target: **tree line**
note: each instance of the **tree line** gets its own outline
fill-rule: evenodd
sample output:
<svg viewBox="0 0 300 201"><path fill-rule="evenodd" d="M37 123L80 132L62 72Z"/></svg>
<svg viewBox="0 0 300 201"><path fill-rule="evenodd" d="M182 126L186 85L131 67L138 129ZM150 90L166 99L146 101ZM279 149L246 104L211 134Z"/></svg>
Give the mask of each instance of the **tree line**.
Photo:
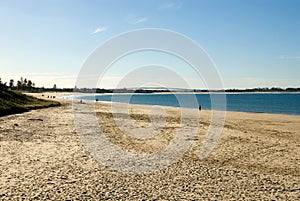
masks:
<svg viewBox="0 0 300 201"><path fill-rule="evenodd" d="M25 78L21 77L19 80L15 81L14 79L10 79L9 82L3 82L1 78L0 79L0 87L1 91L3 89L17 90L21 91L34 92L72 92L73 90L73 88L58 88L56 84L54 84L52 88L38 87L37 88L35 84L32 80Z"/></svg>
<svg viewBox="0 0 300 201"><path fill-rule="evenodd" d="M10 79L8 83L7 82L3 82L1 78L0 79L0 89L6 89L23 91L34 92L52 91L56 91L57 89L57 87L55 83L53 87L53 88L36 87L35 83L31 80L26 78L21 77L19 80L15 81L14 79Z"/></svg>
<svg viewBox="0 0 300 201"><path fill-rule="evenodd" d="M16 83L15 83L14 79L10 79L9 83L5 82L2 82L2 80L0 77L0 88L2 88L14 90L26 90L30 91L35 88L35 83L34 83L30 80L26 78L21 77L19 81L18 79Z"/></svg>
<svg viewBox="0 0 300 201"><path fill-rule="evenodd" d="M34 82L33 82L29 79L21 77L20 79L15 82L13 79L10 79L8 83L7 82L3 82L1 78L0 79L0 89L6 89L26 91L35 92L73 92L73 91L85 93L139 93L170 92L170 90L148 89L120 89L86 88L80 88L80 89L75 86L75 88L58 88L56 84L54 84L52 88L36 87ZM263 88L240 89L228 89L220 91L221 92L229 92L227 93L236 92L240 93L247 92L300 92L300 88L285 88L273 87L271 88L265 87ZM210 91L206 89L202 90L198 89L184 89L186 90L182 90L182 92L219 92L219 90L216 90Z"/></svg>

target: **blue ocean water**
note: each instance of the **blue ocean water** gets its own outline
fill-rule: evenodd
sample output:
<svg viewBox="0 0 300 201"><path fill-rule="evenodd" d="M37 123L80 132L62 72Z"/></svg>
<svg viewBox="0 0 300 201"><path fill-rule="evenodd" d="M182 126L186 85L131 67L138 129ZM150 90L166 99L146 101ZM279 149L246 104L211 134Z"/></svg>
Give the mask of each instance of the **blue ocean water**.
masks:
<svg viewBox="0 0 300 201"><path fill-rule="evenodd" d="M243 93L239 94L226 94L226 106L228 111L256 112L261 113L274 113L281 114L300 115L300 94L294 93L268 93L264 94L260 93L254 93L250 94ZM201 105L201 109L212 109L211 98L210 94L141 94L98 94L94 95L77 96L73 99L92 100L105 101L109 101L134 104L167 106L180 107L197 108ZM218 100L218 96L222 97L222 94L216 94L214 95ZM192 101L196 99L196 104ZM213 108L218 108L218 103L217 106Z"/></svg>

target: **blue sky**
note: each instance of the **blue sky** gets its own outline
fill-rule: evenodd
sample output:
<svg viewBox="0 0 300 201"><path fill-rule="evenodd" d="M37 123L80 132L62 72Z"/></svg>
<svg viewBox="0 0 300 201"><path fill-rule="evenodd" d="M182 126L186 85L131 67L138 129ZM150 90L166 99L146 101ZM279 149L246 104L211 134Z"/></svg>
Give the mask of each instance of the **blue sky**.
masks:
<svg viewBox="0 0 300 201"><path fill-rule="evenodd" d="M54 83L61 87L73 87L77 76L84 62L94 49L111 38L124 32L142 28L159 28L168 29L183 34L198 43L210 56L215 63L223 80L225 88L275 87L300 87L300 1L284 0L235 0L217 0L151 0L100 0L96 1L72 0L0 0L0 76L6 80L10 78L17 79L22 76L33 80L37 86L52 87ZM122 64L108 72L104 82L100 82L101 86L108 88L116 86L119 80L133 67L126 61ZM192 88L200 88L204 85L197 83L191 73L183 63L181 68L177 67L177 73L189 81ZM150 57L146 52L144 63L151 63ZM138 59L142 57L138 53L134 58ZM173 61L168 65L175 65Z"/></svg>

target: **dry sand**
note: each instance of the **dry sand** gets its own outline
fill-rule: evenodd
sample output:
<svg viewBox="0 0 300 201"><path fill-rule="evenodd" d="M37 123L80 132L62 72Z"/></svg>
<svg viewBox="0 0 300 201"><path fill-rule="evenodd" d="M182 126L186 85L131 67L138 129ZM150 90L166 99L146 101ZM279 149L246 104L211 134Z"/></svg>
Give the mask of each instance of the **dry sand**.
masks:
<svg viewBox="0 0 300 201"><path fill-rule="evenodd" d="M31 111L23 114L7 116L0 118L0 200L42 199L65 200L87 200L91 199L102 200L106 199L117 200L249 200L300 200L300 116L233 112L228 112L224 129L218 144L210 155L202 161L197 156L210 122L210 111L201 111L201 116L199 134L193 141L193 145L187 153L177 162L166 169L150 174L128 174L112 170L94 160L81 143L75 129L73 112L71 103L65 100L60 100L64 105L58 107ZM97 107L97 116L101 126L113 143L123 149L138 152L152 153L164 147L173 137L179 121L179 108L168 108L168 125L160 135L148 140L138 140L127 136L118 129L112 118L110 104L100 102ZM150 120L148 114L147 106L130 106L131 117L140 127L147 127Z"/></svg>

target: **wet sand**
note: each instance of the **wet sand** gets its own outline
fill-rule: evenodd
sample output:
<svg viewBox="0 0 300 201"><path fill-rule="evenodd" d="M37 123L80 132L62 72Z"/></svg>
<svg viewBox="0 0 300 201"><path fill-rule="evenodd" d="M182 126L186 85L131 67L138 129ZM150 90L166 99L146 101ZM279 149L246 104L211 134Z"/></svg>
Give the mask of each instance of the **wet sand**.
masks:
<svg viewBox="0 0 300 201"><path fill-rule="evenodd" d="M76 132L72 104L66 100L59 100L64 104L59 107L36 110L21 114L0 117L0 196L1 200L40 199L65 200L69 199L86 200L90 199L153 200L185 200L189 199L202 200L300 200L300 116L233 112L227 112L226 122L219 142L212 152L207 158L200 160L198 156L202 143L210 123L211 111L201 111L200 127L197 137L192 139L192 145L188 152L177 162L165 169L149 174L131 174L115 171L96 161L86 150L82 144ZM179 127L179 108L168 108L168 125L158 137L146 140L137 140L122 133L115 124L112 117L110 103L97 103L97 117L103 130L115 145L125 150L140 153L152 153L164 147L174 136L174 131ZM149 106L130 106L130 116L138 126L147 127L150 122L148 111Z"/></svg>

